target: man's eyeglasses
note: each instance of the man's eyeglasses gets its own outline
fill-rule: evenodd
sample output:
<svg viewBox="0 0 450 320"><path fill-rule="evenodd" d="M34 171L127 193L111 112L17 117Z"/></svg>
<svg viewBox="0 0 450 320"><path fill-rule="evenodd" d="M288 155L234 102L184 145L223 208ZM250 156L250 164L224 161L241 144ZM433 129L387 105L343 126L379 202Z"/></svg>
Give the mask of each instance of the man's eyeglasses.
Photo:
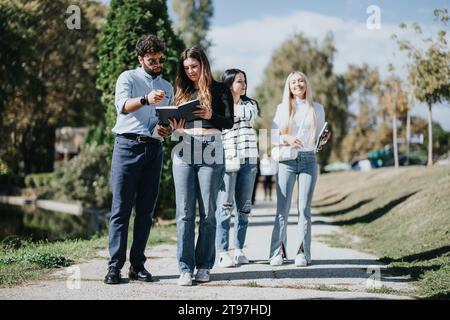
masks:
<svg viewBox="0 0 450 320"><path fill-rule="evenodd" d="M166 58L164 57L159 58L161 59L149 59L147 60L149 64L153 66L159 64L164 64L166 60Z"/></svg>

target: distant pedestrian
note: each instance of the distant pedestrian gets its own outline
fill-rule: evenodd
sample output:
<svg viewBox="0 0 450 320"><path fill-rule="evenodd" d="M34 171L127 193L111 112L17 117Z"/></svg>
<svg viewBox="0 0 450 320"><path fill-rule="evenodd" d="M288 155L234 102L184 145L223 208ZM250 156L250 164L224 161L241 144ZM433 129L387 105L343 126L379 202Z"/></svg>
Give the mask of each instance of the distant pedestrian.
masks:
<svg viewBox="0 0 450 320"><path fill-rule="evenodd" d="M260 161L260 175L263 176L264 190L264 202L265 200L266 202L268 198L271 202L272 200L272 194L273 178L277 173L277 168L278 166L276 162L266 153L264 153L262 158Z"/></svg>

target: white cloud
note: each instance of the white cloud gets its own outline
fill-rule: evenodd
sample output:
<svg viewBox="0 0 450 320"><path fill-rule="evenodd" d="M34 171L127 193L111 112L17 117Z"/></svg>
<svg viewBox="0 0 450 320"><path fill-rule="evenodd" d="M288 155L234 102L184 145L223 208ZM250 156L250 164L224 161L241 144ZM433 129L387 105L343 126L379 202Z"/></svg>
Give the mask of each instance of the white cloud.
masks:
<svg viewBox="0 0 450 320"><path fill-rule="evenodd" d="M405 54L399 51L396 43L391 39L391 35L395 33L417 45L422 43L420 38L411 31L400 30L397 25L381 23L381 29L375 30L369 30L364 23L339 18L306 11L296 11L284 16L267 16L257 20L248 20L227 26L213 27L210 33L210 37L215 45L210 49L213 62L213 69L220 70L231 68L240 68L246 71L248 78L249 94L251 95L256 87L262 80L264 68L268 65L272 52L296 32L302 32L307 36L322 41L330 30L334 35L337 52L334 62L335 72L342 73L346 70L348 64L361 64L365 62L374 67L378 67L383 77L387 74L387 67L390 62L395 66L397 74L405 78L406 72L405 63L406 59ZM450 129L450 108L440 108L439 113L446 113L442 110L449 110L443 124L446 129ZM423 28L428 35L434 35L438 27Z"/></svg>

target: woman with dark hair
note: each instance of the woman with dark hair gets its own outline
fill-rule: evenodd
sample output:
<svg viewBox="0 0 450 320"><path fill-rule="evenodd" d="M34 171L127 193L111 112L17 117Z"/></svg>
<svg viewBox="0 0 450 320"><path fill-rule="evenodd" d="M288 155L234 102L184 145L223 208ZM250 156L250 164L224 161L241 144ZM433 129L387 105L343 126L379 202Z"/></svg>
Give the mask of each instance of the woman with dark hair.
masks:
<svg viewBox="0 0 450 320"><path fill-rule="evenodd" d="M250 263L244 253L243 249L248 225L248 217L250 213L252 196L257 169L257 160L258 154L256 133L253 127L255 119L258 115L258 105L256 101L246 96L247 80L245 72L238 69L229 69L224 72L221 79L224 84L231 89L234 105L234 124L232 129L223 131L223 139L226 171L221 189L218 197L216 247L220 254L218 264L222 267L231 267L235 265ZM229 253L229 236L231 215L236 210L234 229L234 254L233 259Z"/></svg>
<svg viewBox="0 0 450 320"><path fill-rule="evenodd" d="M192 276L196 267L195 281L207 283L210 279L210 270L213 266L215 261L215 250L216 220L215 215L218 192L223 179L224 169L223 147L221 138L223 129L230 129L233 125L233 98L228 87L213 80L209 62L203 50L197 47L192 47L184 51L180 58L175 87L176 91L175 98L176 106L197 98L200 104L194 114L201 119L196 121L171 121L171 126L176 129L175 134L181 137L182 142L177 145L172 151L173 163L173 174L176 196L177 244L177 256L179 264L180 276L177 284L185 286L192 285ZM199 213L200 219L198 239L195 245L195 226L196 204L199 200Z"/></svg>

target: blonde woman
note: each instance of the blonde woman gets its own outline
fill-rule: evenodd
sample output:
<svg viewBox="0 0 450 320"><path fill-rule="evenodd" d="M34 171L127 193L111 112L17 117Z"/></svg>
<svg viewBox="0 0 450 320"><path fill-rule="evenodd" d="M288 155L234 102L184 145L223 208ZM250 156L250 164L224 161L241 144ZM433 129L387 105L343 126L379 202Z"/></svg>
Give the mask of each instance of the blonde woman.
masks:
<svg viewBox="0 0 450 320"><path fill-rule="evenodd" d="M270 265L275 266L282 265L287 255L286 251L288 216L290 210L293 190L296 178L298 181L298 220L295 265L299 267L306 266L311 263L311 201L317 177L317 169L315 149L315 145L319 132L325 121L324 107L313 101L312 89L308 79L304 73L295 70L287 78L285 85L282 102L278 107L272 124L272 144L282 146L290 151L291 157L280 159L277 177L277 211L271 240L270 255Z"/></svg>

